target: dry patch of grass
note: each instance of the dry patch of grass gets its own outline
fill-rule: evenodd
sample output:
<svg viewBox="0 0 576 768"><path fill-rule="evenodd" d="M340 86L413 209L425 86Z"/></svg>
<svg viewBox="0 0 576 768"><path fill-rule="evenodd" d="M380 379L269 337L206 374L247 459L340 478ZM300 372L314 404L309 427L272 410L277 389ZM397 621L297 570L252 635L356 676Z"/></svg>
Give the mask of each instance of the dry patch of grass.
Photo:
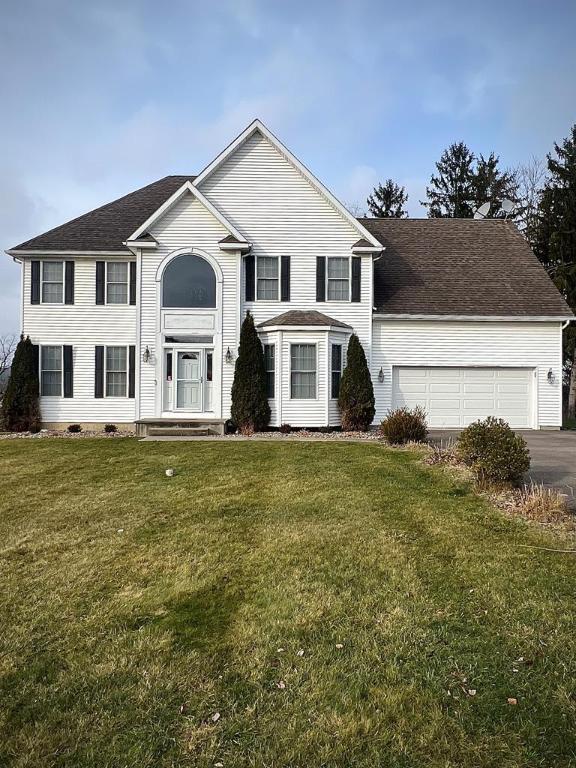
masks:
<svg viewBox="0 0 576 768"><path fill-rule="evenodd" d="M561 546L565 539L556 531L543 531L506 517L473 493L463 478L423 464L420 451L393 451L374 443L138 443L132 440L5 441L0 459L0 764L17 768L214 767L325 767L410 766L572 766L576 760L573 732L576 650L573 617L576 558L524 547ZM176 469L174 478L164 476L167 466Z"/></svg>

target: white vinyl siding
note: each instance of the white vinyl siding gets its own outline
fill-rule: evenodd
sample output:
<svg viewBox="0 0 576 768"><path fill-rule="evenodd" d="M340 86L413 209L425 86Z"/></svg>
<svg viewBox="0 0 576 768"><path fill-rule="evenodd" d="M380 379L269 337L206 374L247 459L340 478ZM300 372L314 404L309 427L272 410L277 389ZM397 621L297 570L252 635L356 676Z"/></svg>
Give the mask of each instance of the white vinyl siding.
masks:
<svg viewBox="0 0 576 768"><path fill-rule="evenodd" d="M291 344L291 366L290 375L291 399L312 399L316 398L317 356L316 345L308 344Z"/></svg>
<svg viewBox="0 0 576 768"><path fill-rule="evenodd" d="M127 369L128 361L127 348L123 346L108 346L105 350L105 393L106 397L127 397L128 373Z"/></svg>
<svg viewBox="0 0 576 768"><path fill-rule="evenodd" d="M266 300L277 301L279 297L279 257L260 256L256 258L256 273L257 291L256 298L259 300Z"/></svg>
<svg viewBox="0 0 576 768"><path fill-rule="evenodd" d="M327 288L326 295L328 301L349 301L350 295L350 258L332 257L327 259L327 267L326 271L327 279Z"/></svg>
<svg viewBox="0 0 576 768"><path fill-rule="evenodd" d="M94 348L98 345L125 345L136 344L136 320L138 308L130 305L120 306L95 306L95 274L97 257L89 258L75 257L75 305L51 304L32 305L28 300L23 303L23 330L35 344L51 346L73 345L74 383L74 398L41 396L40 403L42 421L68 424L78 422L112 423L121 424L133 422L135 417L135 400L131 398L94 398L95 360ZM23 265L24 296L30 296L31 261L25 258ZM136 354L137 376L140 363Z"/></svg>
<svg viewBox="0 0 576 768"><path fill-rule="evenodd" d="M393 404L393 369L399 367L517 369L533 369L532 396L533 404L532 421L534 426L543 427L559 426L561 422L561 322L505 322L390 320L375 318L374 325L371 370L376 402L376 422L380 421ZM555 374L555 383L549 383L547 375L550 368ZM384 381L378 382L378 372L382 366Z"/></svg>
<svg viewBox="0 0 576 768"><path fill-rule="evenodd" d="M40 351L40 392L42 397L61 397L63 384L63 353L62 346L41 346Z"/></svg>
<svg viewBox="0 0 576 768"><path fill-rule="evenodd" d="M128 262L106 262L106 304L128 304L129 296L129 266Z"/></svg>
<svg viewBox="0 0 576 768"><path fill-rule="evenodd" d="M353 327L359 338L369 360L372 322L372 256L361 256L361 302L334 300L316 303L316 257L351 259L351 247L360 237L358 232L267 139L257 133L240 146L220 167L200 185L202 192L242 233L251 244L257 267L258 256L290 257L290 301L279 305L279 301L258 299L255 289L255 301L246 303L244 285L242 291L241 317L247 309L252 313L257 324L284 311L315 309Z"/></svg>
<svg viewBox="0 0 576 768"><path fill-rule="evenodd" d="M64 265L63 261L41 261L41 302L44 304L62 304L64 299Z"/></svg>

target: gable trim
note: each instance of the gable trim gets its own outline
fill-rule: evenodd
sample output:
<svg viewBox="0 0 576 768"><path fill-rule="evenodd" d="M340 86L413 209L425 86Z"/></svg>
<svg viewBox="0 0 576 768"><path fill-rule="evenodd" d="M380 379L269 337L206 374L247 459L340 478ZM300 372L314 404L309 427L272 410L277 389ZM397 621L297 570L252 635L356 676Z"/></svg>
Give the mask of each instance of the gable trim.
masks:
<svg viewBox="0 0 576 768"><path fill-rule="evenodd" d="M312 173L305 165L300 162L260 120L256 119L238 136L195 178L194 185L198 187L221 166L228 157L242 144L258 132L267 139L288 162L301 173L304 177L329 203L363 238L373 245L379 251L385 250L382 245L338 200Z"/></svg>
<svg viewBox="0 0 576 768"><path fill-rule="evenodd" d="M187 181L162 204L127 240L124 244L132 243L147 231L151 226L162 218L186 193L190 193L205 208L218 220L220 224L244 246L250 246L244 237L214 206L190 181Z"/></svg>

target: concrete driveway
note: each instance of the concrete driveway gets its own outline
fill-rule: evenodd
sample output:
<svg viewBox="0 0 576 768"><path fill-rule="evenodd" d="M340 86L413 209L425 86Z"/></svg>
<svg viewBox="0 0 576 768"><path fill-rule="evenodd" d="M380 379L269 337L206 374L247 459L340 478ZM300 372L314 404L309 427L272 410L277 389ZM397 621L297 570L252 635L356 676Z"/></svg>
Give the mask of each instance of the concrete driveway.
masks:
<svg viewBox="0 0 576 768"><path fill-rule="evenodd" d="M576 499L576 431L522 431L518 432L524 437L529 447L531 459L531 468L528 476L534 481L549 487L557 488L571 497ZM438 443L457 440L459 430L431 430L430 436L433 441Z"/></svg>

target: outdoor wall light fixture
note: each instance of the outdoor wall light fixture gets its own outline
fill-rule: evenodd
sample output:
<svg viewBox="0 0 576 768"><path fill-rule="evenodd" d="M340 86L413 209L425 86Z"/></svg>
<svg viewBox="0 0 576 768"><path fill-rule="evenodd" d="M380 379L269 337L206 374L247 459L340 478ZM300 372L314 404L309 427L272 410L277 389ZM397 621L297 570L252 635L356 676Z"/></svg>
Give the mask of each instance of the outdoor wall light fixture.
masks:
<svg viewBox="0 0 576 768"><path fill-rule="evenodd" d="M552 385L555 383L555 376L552 370L553 369L549 369L547 376L548 383Z"/></svg>
<svg viewBox="0 0 576 768"><path fill-rule="evenodd" d="M143 354L143 362L147 364L150 359L151 355L148 345L147 345Z"/></svg>
<svg viewBox="0 0 576 768"><path fill-rule="evenodd" d="M231 364L233 360L233 356L229 346L225 354L225 361L227 364Z"/></svg>
<svg viewBox="0 0 576 768"><path fill-rule="evenodd" d="M381 367L378 374L378 381L381 383L383 383L385 378L384 372L382 367Z"/></svg>

